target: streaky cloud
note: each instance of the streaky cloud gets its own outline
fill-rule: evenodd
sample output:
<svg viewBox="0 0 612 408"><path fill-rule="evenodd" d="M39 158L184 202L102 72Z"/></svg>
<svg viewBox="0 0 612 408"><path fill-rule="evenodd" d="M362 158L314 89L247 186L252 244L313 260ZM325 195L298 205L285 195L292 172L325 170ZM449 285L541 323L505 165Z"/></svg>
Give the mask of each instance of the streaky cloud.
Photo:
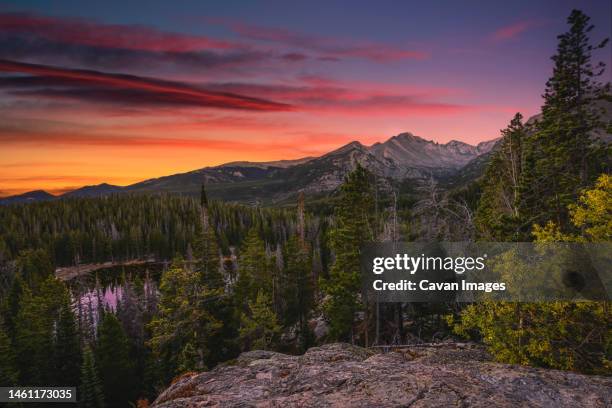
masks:
<svg viewBox="0 0 612 408"><path fill-rule="evenodd" d="M5 79L0 85L8 86L13 79L13 85L21 84L31 87L33 84L26 81L38 82L39 88L25 92L20 92L22 96L37 96L64 97L82 100L119 103L139 103L143 105L180 105L196 107L207 107L259 111L285 111L293 109L290 105L228 92L212 91L184 83L153 78L88 70L74 69L6 60L0 60L0 72L26 74L40 78L32 81L17 78Z"/></svg>
<svg viewBox="0 0 612 408"><path fill-rule="evenodd" d="M430 54L422 51L405 49L397 46L378 42L350 40L338 38L332 38L305 34L286 29L248 24L242 22L217 20L217 22L226 25L235 33L251 40L270 42L320 53L319 59L323 61L336 61L343 58L356 58L381 63L397 61L406 59L421 60L428 58Z"/></svg>

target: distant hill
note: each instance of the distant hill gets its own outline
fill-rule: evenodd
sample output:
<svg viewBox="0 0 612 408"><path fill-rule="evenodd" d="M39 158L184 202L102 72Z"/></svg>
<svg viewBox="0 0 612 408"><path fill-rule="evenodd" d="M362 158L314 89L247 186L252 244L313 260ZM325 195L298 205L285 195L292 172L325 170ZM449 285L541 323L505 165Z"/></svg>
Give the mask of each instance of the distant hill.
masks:
<svg viewBox="0 0 612 408"><path fill-rule="evenodd" d="M0 199L0 205L21 204L35 202L48 201L56 199L57 197L43 190L36 190L17 195L11 196Z"/></svg>
<svg viewBox="0 0 612 408"><path fill-rule="evenodd" d="M85 186L75 190L65 193L59 197L65 198L70 197L96 197L124 191L123 187L112 185L105 183L97 185Z"/></svg>
<svg viewBox="0 0 612 408"><path fill-rule="evenodd" d="M53 195L43 190L37 190L18 195L0 198L0 205L22 204L26 203L47 201L64 198L93 197L97 197L115 193L119 193L125 191L123 187L103 183L98 185L86 186L80 188L60 195Z"/></svg>

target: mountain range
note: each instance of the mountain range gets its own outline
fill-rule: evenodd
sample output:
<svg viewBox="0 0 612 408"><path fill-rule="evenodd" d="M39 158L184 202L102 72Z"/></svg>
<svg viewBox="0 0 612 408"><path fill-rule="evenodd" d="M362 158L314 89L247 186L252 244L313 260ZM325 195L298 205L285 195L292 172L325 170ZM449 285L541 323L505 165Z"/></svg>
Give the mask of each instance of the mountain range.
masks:
<svg viewBox="0 0 612 408"><path fill-rule="evenodd" d="M427 140L409 133L402 133L383 142L367 147L356 140L319 157L310 157L294 160L284 160L268 162L235 162L147 180L123 187L106 184L87 186L56 196L40 190L0 199L0 204L9 204L42 201L73 197L93 197L125 192L165 192L183 194L197 194L202 184L206 184L210 197L249 203L259 202L271 204L280 203L293 197L300 191L312 195L328 193L335 190L342 182L345 176L359 163L387 183L409 179L422 179L428 177L446 178L458 175L465 166L482 161L494 147L498 139L482 142L475 146L455 140L443 144Z"/></svg>

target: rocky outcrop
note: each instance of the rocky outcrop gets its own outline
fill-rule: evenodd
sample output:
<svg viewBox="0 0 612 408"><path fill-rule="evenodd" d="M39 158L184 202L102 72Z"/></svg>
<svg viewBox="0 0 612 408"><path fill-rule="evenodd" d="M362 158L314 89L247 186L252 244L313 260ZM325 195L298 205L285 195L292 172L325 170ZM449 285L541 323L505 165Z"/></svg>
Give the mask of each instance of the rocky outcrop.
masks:
<svg viewBox="0 0 612 408"><path fill-rule="evenodd" d="M390 161L400 168L427 169L459 169L478 156L488 152L494 144L495 140L483 142L476 146L455 140L442 144L424 139L409 133L403 133L389 139L382 143L376 143L370 147L370 151L379 159L385 159Z"/></svg>
<svg viewBox="0 0 612 408"><path fill-rule="evenodd" d="M411 348L384 353L343 344L331 344L309 349L303 356L291 356L268 351L255 351L243 353L237 360L204 373L184 375L158 397L153 406L159 408L188 407L435 407L513 407L517 406L540 407L612 407L612 378L581 375L576 373L508 365L491 362L486 353L480 347L451 345L434 348Z"/></svg>

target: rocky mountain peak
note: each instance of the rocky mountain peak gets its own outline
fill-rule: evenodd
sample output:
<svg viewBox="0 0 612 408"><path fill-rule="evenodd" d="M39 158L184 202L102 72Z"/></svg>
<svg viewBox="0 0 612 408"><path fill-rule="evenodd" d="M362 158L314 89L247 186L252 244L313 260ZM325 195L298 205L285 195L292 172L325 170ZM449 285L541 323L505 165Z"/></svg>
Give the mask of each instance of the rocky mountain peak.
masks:
<svg viewBox="0 0 612 408"><path fill-rule="evenodd" d="M382 143L377 143L370 148L371 152L379 159L387 159L402 167L419 168L432 168L456 170L460 168L479 155L482 154L477 147L459 141L453 140L446 144L442 144L426 140L411 133L403 133L389 139Z"/></svg>
<svg viewBox="0 0 612 408"><path fill-rule="evenodd" d="M487 153L492 150L495 145L502 139L500 138L495 138L497 139L487 140L489 141L480 142L476 147L479 154L483 154Z"/></svg>
<svg viewBox="0 0 612 408"><path fill-rule="evenodd" d="M324 155L323 157L330 156L339 155L349 153L353 151L363 152L364 153L368 152L368 148L358 141L353 141L343 146Z"/></svg>

